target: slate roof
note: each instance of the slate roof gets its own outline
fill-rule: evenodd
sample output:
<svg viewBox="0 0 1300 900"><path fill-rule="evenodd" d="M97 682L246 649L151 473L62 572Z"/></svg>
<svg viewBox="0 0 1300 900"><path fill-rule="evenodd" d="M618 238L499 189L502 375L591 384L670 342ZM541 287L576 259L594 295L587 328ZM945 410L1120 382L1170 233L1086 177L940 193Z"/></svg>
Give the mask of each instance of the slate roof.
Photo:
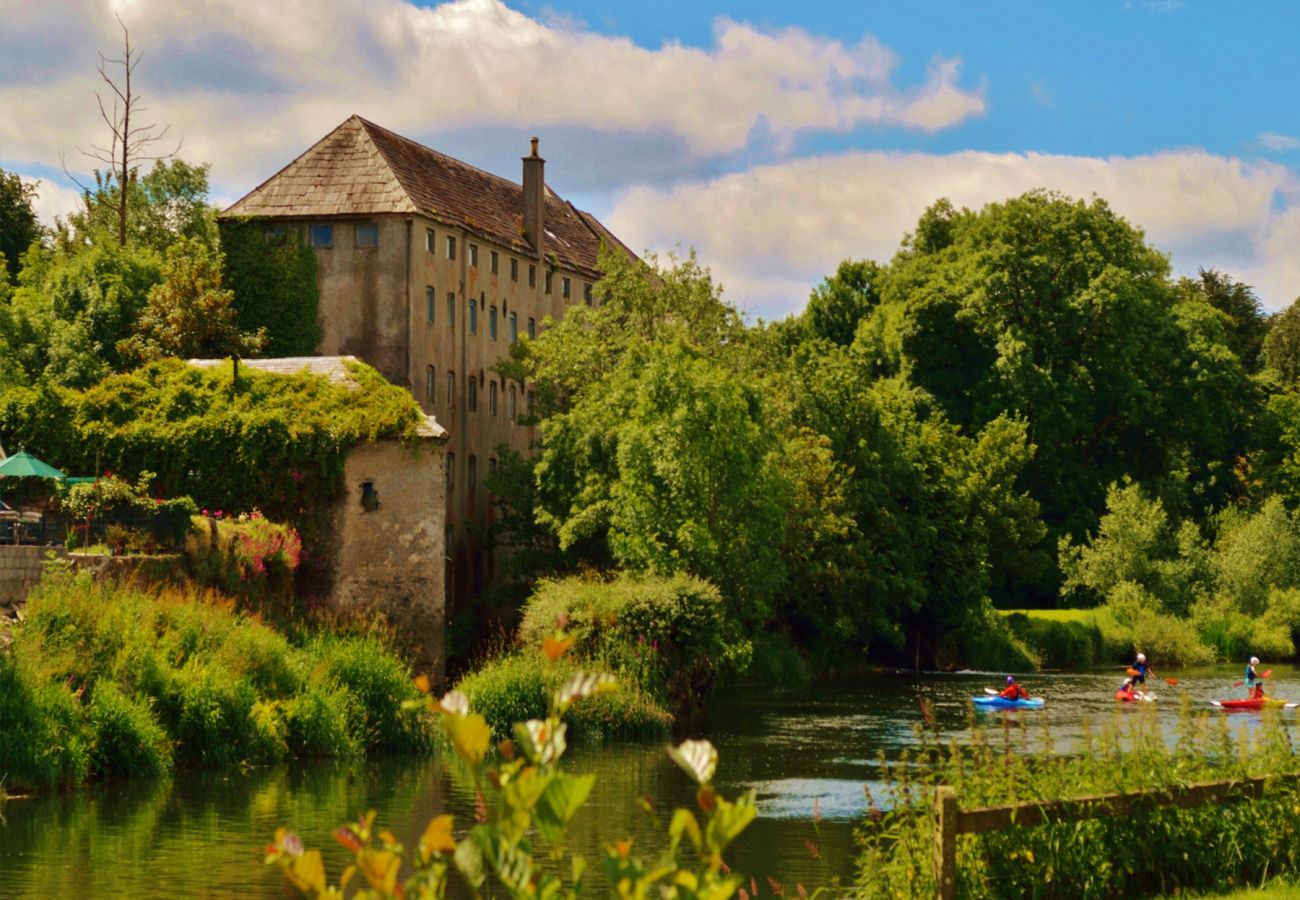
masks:
<svg viewBox="0 0 1300 900"><path fill-rule="evenodd" d="M264 216L299 218L417 213L522 252L532 248L523 236L523 191L520 185L467 164L353 115L279 172L223 212L223 217ZM546 253L555 253L562 266L597 274L597 252L601 241L634 257L631 251L594 217L560 198L547 186L544 217Z"/></svg>
<svg viewBox="0 0 1300 900"><path fill-rule="evenodd" d="M260 359L239 359L241 367L274 374L291 375L306 372L323 376L333 383L353 387L357 386L349 371L350 365L361 362L354 355L338 356L288 357ZM432 415L426 415L416 430L420 437L445 438L449 435ZM230 364L229 358L213 359L188 359L187 364L201 368L211 368Z"/></svg>

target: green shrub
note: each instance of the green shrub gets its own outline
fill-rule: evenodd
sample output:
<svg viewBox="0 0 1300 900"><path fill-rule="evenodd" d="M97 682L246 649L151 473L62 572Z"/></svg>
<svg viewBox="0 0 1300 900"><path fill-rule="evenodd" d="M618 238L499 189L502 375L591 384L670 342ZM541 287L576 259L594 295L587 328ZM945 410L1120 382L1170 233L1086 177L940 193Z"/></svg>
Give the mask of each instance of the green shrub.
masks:
<svg viewBox="0 0 1300 900"><path fill-rule="evenodd" d="M718 589L699 579L683 575L668 577L623 575L604 580L576 576L557 580L542 580L526 604L519 634L525 647L538 647L543 636L555 631L557 621L563 620L576 640L575 653L582 658L596 661L665 701L674 710L693 712L719 680L748 666L752 650L727 617Z"/></svg>
<svg viewBox="0 0 1300 900"><path fill-rule="evenodd" d="M1027 671L1036 669L1040 663L1032 650L1014 631L1001 615L986 601L982 606L970 613L964 626L951 632L936 653L937 659L943 664L1002 671Z"/></svg>
<svg viewBox="0 0 1300 900"><path fill-rule="evenodd" d="M146 701L126 696L112 681L103 680L97 684L89 706L88 717L93 734L91 756L94 771L151 776L171 770L172 756L168 738Z"/></svg>
<svg viewBox="0 0 1300 900"><path fill-rule="evenodd" d="M795 688L805 686L813 680L811 668L787 633L778 631L763 634L755 639L752 660L744 675L745 679L766 686L776 688Z"/></svg>
<svg viewBox="0 0 1300 900"><path fill-rule="evenodd" d="M484 717L494 733L500 737L510 737L513 722L546 717L550 695L574 671L571 664L558 664L548 673L539 652L525 651L496 658L462 679L455 687L468 697L473 708ZM659 737L669 732L674 717L633 683L620 683L617 690L576 708L569 716L570 735L577 739L599 739L609 737Z"/></svg>
<svg viewBox="0 0 1300 900"><path fill-rule="evenodd" d="M96 581L55 566L28 599L25 621L15 627L12 651L0 660L0 772L14 784L38 786L78 782L93 773L144 774L162 772L176 764L231 767L281 760L290 755L351 756L370 750L413 750L431 747L432 724L427 715L400 707L419 696L405 667L375 637L315 637L298 646L248 614L238 613L228 599L168 587L149 592L127 585Z"/></svg>

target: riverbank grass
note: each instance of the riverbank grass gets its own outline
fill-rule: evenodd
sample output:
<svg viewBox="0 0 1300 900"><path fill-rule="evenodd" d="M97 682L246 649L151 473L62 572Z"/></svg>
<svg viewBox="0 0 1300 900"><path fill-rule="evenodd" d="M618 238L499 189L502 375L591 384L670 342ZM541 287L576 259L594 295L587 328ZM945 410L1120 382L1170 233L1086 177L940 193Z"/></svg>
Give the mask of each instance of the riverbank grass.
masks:
<svg viewBox="0 0 1300 900"><path fill-rule="evenodd" d="M292 640L213 593L104 583L54 567L28 599L24 622L15 628L10 652L0 657L0 773L11 787L36 788L74 784L96 774L154 775L181 766L243 767L299 756L351 756L380 751L417 751L431 746L432 727L426 716L400 709L401 701L417 697L408 669L376 637L315 634Z"/></svg>
<svg viewBox="0 0 1300 900"><path fill-rule="evenodd" d="M880 780L889 786L883 796L875 796L861 833L864 848L858 860L857 897L935 897L932 861L934 833L933 794L937 784L951 785L963 810L1027 801L1046 801L1259 776L1296 776L1300 770L1288 724L1272 711L1247 719L1194 713L1184 704L1175 733L1167 734L1156 716L1124 716L1101 728L1087 727L1070 755L1057 754L1046 715L1031 735L973 727L969 743L950 743L935 730L921 730L919 750L885 766ZM1065 897L1156 896L1258 885L1268 877L1292 877L1300 871L1300 779L1292 777L1270 780L1260 797L1179 809L1154 803L1127 817L1058 822L957 837L958 894L967 897Z"/></svg>

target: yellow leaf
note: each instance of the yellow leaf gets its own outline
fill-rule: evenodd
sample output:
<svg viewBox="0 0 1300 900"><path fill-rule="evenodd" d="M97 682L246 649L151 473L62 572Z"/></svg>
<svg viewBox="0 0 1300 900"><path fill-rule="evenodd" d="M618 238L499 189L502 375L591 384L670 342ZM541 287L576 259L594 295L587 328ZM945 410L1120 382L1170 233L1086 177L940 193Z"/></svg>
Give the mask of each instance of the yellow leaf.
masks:
<svg viewBox="0 0 1300 900"><path fill-rule="evenodd" d="M477 766L483 759L489 746L491 734L485 719L479 714L447 717L444 721L445 729L456 751L464 760L472 765Z"/></svg>
<svg viewBox="0 0 1300 900"><path fill-rule="evenodd" d="M299 889L305 892L310 891L322 894L325 890L325 875L321 853L317 850L310 850L305 852L302 856L294 858L293 862L288 872L290 878Z"/></svg>
<svg viewBox="0 0 1300 900"><path fill-rule="evenodd" d="M415 678L415 687L420 693L427 694L431 692L432 688L430 679L426 674L421 674Z"/></svg>
<svg viewBox="0 0 1300 900"><path fill-rule="evenodd" d="M436 817L431 821L420 839L420 846L426 851L432 853L452 853L456 848L456 843L452 836L453 815L445 814Z"/></svg>

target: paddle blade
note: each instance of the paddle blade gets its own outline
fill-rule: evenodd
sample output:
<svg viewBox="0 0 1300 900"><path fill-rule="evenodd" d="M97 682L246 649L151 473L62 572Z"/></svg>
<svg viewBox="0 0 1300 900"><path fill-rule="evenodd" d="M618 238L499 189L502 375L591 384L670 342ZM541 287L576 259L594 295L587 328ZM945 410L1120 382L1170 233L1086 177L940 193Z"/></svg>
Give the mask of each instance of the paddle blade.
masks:
<svg viewBox="0 0 1300 900"><path fill-rule="evenodd" d="M1233 683L1232 687L1239 687L1243 685L1245 681L1238 681Z"/></svg>
<svg viewBox="0 0 1300 900"><path fill-rule="evenodd" d="M1164 681L1171 686L1179 686L1179 680L1175 678L1169 677L1165 677Z"/></svg>
<svg viewBox="0 0 1300 900"><path fill-rule="evenodd" d="M991 688L986 687L982 690L987 694L991 696L996 696L1000 693L996 690Z"/></svg>
<svg viewBox="0 0 1300 900"><path fill-rule="evenodd" d="M1129 666L1126 670L1126 674L1131 677L1135 677L1140 674L1138 670Z"/></svg>
<svg viewBox="0 0 1300 900"><path fill-rule="evenodd" d="M1272 675L1272 669L1267 669L1259 676L1261 679L1270 678Z"/></svg>

